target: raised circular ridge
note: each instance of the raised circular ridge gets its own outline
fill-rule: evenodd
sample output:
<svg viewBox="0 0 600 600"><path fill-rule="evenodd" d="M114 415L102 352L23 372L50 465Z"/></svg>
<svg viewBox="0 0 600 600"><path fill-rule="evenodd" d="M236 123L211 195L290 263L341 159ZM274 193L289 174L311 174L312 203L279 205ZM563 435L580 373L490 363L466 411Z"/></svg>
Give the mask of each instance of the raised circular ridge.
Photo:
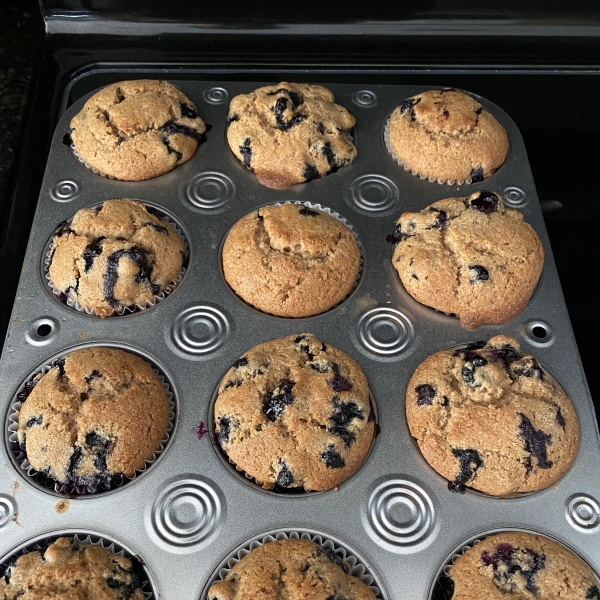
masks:
<svg viewBox="0 0 600 600"><path fill-rule="evenodd" d="M515 208L524 206L528 204L529 200L527 193L521 188L516 186L508 186L503 190L502 195L504 202L509 206Z"/></svg>
<svg viewBox="0 0 600 600"><path fill-rule="evenodd" d="M65 179L67 180L62 180L53 185L50 190L50 196L54 201L62 203L73 201L79 194L79 184L73 180Z"/></svg>
<svg viewBox="0 0 600 600"><path fill-rule="evenodd" d="M220 348L225 342L232 330L232 324L229 317L225 311L217 306L205 304L198 304L183 309L173 320L170 330L169 339L175 348L186 355L200 357L212 354Z"/></svg>
<svg viewBox="0 0 600 600"><path fill-rule="evenodd" d="M184 187L183 193L185 202L190 208L195 209L214 212L220 209L230 201L234 199L236 194L236 187L232 179L223 173L216 171L208 171L198 174L191 178Z"/></svg>
<svg viewBox="0 0 600 600"><path fill-rule="evenodd" d="M377 95L373 91L365 89L360 90L356 91L352 94L352 102L356 105L362 108L372 108L378 105L378 100Z"/></svg>
<svg viewBox="0 0 600 600"><path fill-rule="evenodd" d="M206 583L201 596L201 600L208 600L208 591L213 584L223 579L233 566L251 551L260 546L276 540L287 539L304 539L312 541L327 551L334 551L349 568L350 573L361 580L370 588L378 600L382 600L388 596L379 577L356 550L345 542L334 536L315 530L304 528L281 528L254 536L231 551L219 564L214 570Z"/></svg>
<svg viewBox="0 0 600 600"><path fill-rule="evenodd" d="M396 309L385 307L376 307L364 313L359 319L357 325L357 336L359 341L364 348L375 355L383 357L390 357L397 356L406 350L413 340L415 334L413 324L407 315Z"/></svg>
<svg viewBox="0 0 600 600"><path fill-rule="evenodd" d="M10 523L14 516L17 511L15 499L5 494L0 494L0 528Z"/></svg>
<svg viewBox="0 0 600 600"><path fill-rule="evenodd" d="M201 544L207 545L221 520L222 506L215 485L211 482L197 478L188 477L173 482L162 490L152 506L150 521L153 531L161 542L178 550L193 551Z"/></svg>
<svg viewBox="0 0 600 600"><path fill-rule="evenodd" d="M203 93L203 97L206 102L210 104L217 105L223 104L227 101L229 97L229 93L226 88L217 86L206 89Z"/></svg>
<svg viewBox="0 0 600 600"><path fill-rule="evenodd" d="M594 497L586 494L575 494L568 499L566 503L566 517L568 522L576 529L587 532L592 532L600 527L600 505Z"/></svg>
<svg viewBox="0 0 600 600"><path fill-rule="evenodd" d="M349 193L350 199L355 206L364 211L371 213L382 213L390 210L399 202L399 190L396 184L392 180L385 176L375 173L368 173L360 176L354 180L350 187Z"/></svg>
<svg viewBox="0 0 600 600"><path fill-rule="evenodd" d="M377 542L384 542L385 547L397 552L409 552L417 550L417 546L433 533L436 515L433 503L428 493L419 485L409 480L399 477L383 481L373 489L368 500L366 522L366 529Z"/></svg>

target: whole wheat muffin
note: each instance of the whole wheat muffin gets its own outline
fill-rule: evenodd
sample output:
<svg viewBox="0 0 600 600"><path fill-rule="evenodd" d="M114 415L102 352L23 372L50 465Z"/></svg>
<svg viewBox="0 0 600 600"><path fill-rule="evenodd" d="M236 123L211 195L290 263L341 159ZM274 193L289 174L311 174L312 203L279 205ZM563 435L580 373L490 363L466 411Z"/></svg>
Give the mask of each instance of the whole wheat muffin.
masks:
<svg viewBox="0 0 600 600"><path fill-rule="evenodd" d="M96 316L107 317L128 307L138 305L143 307L165 291L170 291L182 269L185 252L183 242L171 225L150 212L141 202L125 199L108 200L98 209L85 208L78 211L70 223L64 222L59 225L52 239L50 264L48 270L51 282L62 293L61 298L95 311Z"/></svg>
<svg viewBox="0 0 600 600"><path fill-rule="evenodd" d="M402 101L392 114L387 125L387 145L393 156L415 175L442 182L480 182L494 173L505 162L509 148L509 141L506 131L493 115L471 96L457 90L445 89L424 92Z"/></svg>
<svg viewBox="0 0 600 600"><path fill-rule="evenodd" d="M0 600L45 600L51 598L57 600L144 600L145 596L141 590L140 582L129 559L116 555L104 548L81 542L73 538L60 537L45 550L32 551L19 557L0 579Z"/></svg>
<svg viewBox="0 0 600 600"><path fill-rule="evenodd" d="M55 361L48 372L38 375L26 385L26 398L19 412L18 442L32 468L66 487L84 486L94 490L100 484L109 485L115 476L122 474L130 477L160 450L160 443L165 437L169 416L169 405L165 390L151 367L138 356L118 349L96 346L76 350Z"/></svg>
<svg viewBox="0 0 600 600"><path fill-rule="evenodd" d="M334 172L339 168L351 163L358 153L348 134L355 123L354 117L344 108L334 103L334 94L323 86L282 82L276 85L259 88L248 94L239 95L232 99L229 107L227 137L230 148L238 160L255 173L259 182L267 187L281 189L295 184L314 180Z"/></svg>
<svg viewBox="0 0 600 600"><path fill-rule="evenodd" d="M524 221L522 213L504 207L500 198L492 192L479 191L466 198L451 198L438 201L417 213L403 213L398 220L394 233L387 238L389 242L396 243L392 263L408 293L419 302L443 312L457 314L463 327L474 329L484 324L501 324L513 319L522 312L532 295L540 277L544 260L543 246L534 229Z"/></svg>
<svg viewBox="0 0 600 600"><path fill-rule="evenodd" d="M152 178L167 172L189 160L194 154L206 127L202 119L197 115L195 104L175 86L165 81L145 80L116 82L94 94L70 123L70 133L73 144L79 155L87 164L106 175L125 181L137 181Z"/></svg>
<svg viewBox="0 0 600 600"><path fill-rule="evenodd" d="M284 539L274 541L257 547L244 557L229 571L224 580L212 585L208 592L208 600L245 600L251 598L261 598L261 600L326 600L330 599L375 600L375 595L362 581L349 573L349 568L333 550L325 550L312 541L301 539Z"/></svg>
<svg viewBox="0 0 600 600"><path fill-rule="evenodd" d="M237 466L262 484L264 488L322 490L334 488L357 471L369 451L374 433L374 418L370 404L367 380L359 366L352 358L330 345L324 344L311 334L300 334L263 343L246 352L226 374L220 386L214 410L216 438L222 449Z"/></svg>
<svg viewBox="0 0 600 600"><path fill-rule="evenodd" d="M540 490L553 485L573 462L579 448L579 429L577 417L571 400L541 367L534 357L521 352L518 342L509 336L498 335L485 342L476 342L454 350L444 350L429 357L417 368L408 385L406 396L406 414L411 434L416 438L425 459L439 473L450 481L450 490L463 491L465 485L492 495L503 495Z"/></svg>

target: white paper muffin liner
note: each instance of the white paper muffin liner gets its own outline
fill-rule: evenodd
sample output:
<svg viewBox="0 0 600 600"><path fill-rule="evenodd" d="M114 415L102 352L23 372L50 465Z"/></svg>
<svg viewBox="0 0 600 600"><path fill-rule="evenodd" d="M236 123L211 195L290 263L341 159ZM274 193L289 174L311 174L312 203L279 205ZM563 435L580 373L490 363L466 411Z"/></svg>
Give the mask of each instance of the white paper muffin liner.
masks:
<svg viewBox="0 0 600 600"><path fill-rule="evenodd" d="M429 176L413 170L403 161L397 156L391 144L389 136L389 131L391 116L391 114L384 127L384 141L386 149L390 155L399 166L403 168L404 171L422 180L443 185L467 185L473 183L471 178L463 180L443 180Z"/></svg>
<svg viewBox="0 0 600 600"><path fill-rule="evenodd" d="M348 573L362 581L373 593L377 599L381 600L385 598L382 587L371 570L353 550L332 537L309 530L297 529L285 529L264 534L254 537L236 549L221 562L210 577L202 593L201 600L208 600L208 593L211 586L220 581L224 580L226 576L238 562L256 548L277 540L289 539L296 540L300 539L314 542L326 552L334 552L348 568Z"/></svg>
<svg viewBox="0 0 600 600"><path fill-rule="evenodd" d="M230 470L234 475L264 492L285 497L305 496L319 494L332 490L308 490L303 487L295 488L282 488L275 484L267 484L274 487L264 487L265 483L248 474L245 470L240 467L224 452L216 438L214 409L218 396L218 392L226 375L218 383L214 391L210 402L208 420L210 437L214 447L219 457L230 466ZM373 438L369 449L363 460L357 470L338 485L343 485L358 473L366 462L374 447L376 439L379 434L379 421L377 407L373 393L369 386L369 397L371 412L374 420L375 428Z"/></svg>
<svg viewBox="0 0 600 600"><path fill-rule="evenodd" d="M117 178L106 174L93 167L86 161L81 157L73 143L70 144L70 149L77 160L84 166L89 170L102 177L113 180L117 180Z"/></svg>
<svg viewBox="0 0 600 600"><path fill-rule="evenodd" d="M59 483L42 473L35 470L30 464L25 453L19 447L18 435L20 410L30 393L26 389L26 385L34 379L39 374L45 375L52 367L53 362L81 348L73 348L39 367L23 381L14 395L6 423L6 439L10 448L10 454L15 465L23 474L30 478L35 486L45 491L52 490L56 493L67 496L79 496L104 493L120 488L148 470L164 450L169 442L175 424L177 409L175 398L168 381L164 375L144 357L134 353L128 349L117 346L107 346L112 348L135 354L151 367L165 391L169 408L168 422L164 437L160 440L158 449L153 451L153 457L144 461L144 468L136 469L133 476L123 474L112 477L108 486L104 484L81 486L71 486Z"/></svg>
<svg viewBox="0 0 600 600"><path fill-rule="evenodd" d="M176 279L170 282L159 295L155 295L152 301L146 301L144 305L138 304L123 307L118 309L114 309L109 318L116 316L121 316L133 313L141 312L153 306L167 297L181 282L186 272L186 263L189 257L189 245L187 239L179 225L160 209L153 206L149 206L141 202L148 209L158 212L158 218L162 221L168 223L174 230L180 238L184 246L185 257L184 255L182 268ZM92 316L96 316L95 308L89 308L84 306L77 302L73 302L67 299L63 300L60 298L63 292L57 288L51 280L49 272L52 256L52 246L54 235L53 233L46 245L46 251L44 252L43 275L52 293L59 298L62 303L79 312ZM65 221L69 226L72 222L74 215ZM100 203L85 208L95 208L105 203Z"/></svg>
<svg viewBox="0 0 600 600"><path fill-rule="evenodd" d="M141 559L116 541L104 537L99 534L67 530L63 533L59 532L51 532L21 545L0 559L0 578L4 576L6 570L10 568L20 556L37 551L43 553L54 542L61 537L73 538L79 542L103 548L118 556L127 558L131 561L134 573L138 576L140 583L140 588L146 600L152 600L157 597L147 572Z"/></svg>
<svg viewBox="0 0 600 600"><path fill-rule="evenodd" d="M449 556L440 570L439 570L429 595L429 600L452 600L454 586L451 578L449 572L454 565L455 561L471 549L477 544L494 535L502 533L529 533L538 536L547 538L559 544L574 554L583 561L598 578L596 571L575 551L554 538L544 534L533 531L507 528L493 531L478 536L463 545Z"/></svg>
<svg viewBox="0 0 600 600"><path fill-rule="evenodd" d="M361 240L358 234L349 221L348 221L338 213L327 207L309 202L305 201L288 201L284 202L279 202L259 207L251 212L272 206L280 206L292 204L304 206L308 208L320 211L335 219L344 225L352 234L359 249L359 266L356 278L350 290L343 299L323 312L303 317L280 317L276 315L270 315L277 318L292 319L304 319L325 314L344 303L354 292L362 278L364 263L364 248ZM236 297L249 306L263 314L270 314L252 305L239 296L231 286L226 282L228 286ZM223 244L229 233L230 229L224 237ZM222 246L219 254L222 256ZM221 259L221 270L222 268L222 258Z"/></svg>

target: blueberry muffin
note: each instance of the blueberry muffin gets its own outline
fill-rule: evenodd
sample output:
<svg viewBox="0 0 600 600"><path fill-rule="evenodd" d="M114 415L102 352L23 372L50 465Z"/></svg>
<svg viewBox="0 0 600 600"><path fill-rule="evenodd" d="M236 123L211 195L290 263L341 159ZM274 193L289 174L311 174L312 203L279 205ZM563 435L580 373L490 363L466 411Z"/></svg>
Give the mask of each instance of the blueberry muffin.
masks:
<svg viewBox="0 0 600 600"><path fill-rule="evenodd" d="M51 598L55 600L145 600L139 580L129 559L116 555L104 548L81 542L73 538L60 537L45 550L32 551L19 557L6 571L0 579L0 600L42 600Z"/></svg>
<svg viewBox="0 0 600 600"><path fill-rule="evenodd" d="M518 342L510 336L498 335L486 342L475 342L466 346L439 352L429 357L417 368L408 385L406 396L406 413L409 427L428 463L450 482L449 486L452 491L464 491L464 485L497 496L541 490L552 485L565 473L577 454L579 443L578 421L572 402L560 387L541 367L533 356L521 353Z"/></svg>
<svg viewBox="0 0 600 600"><path fill-rule="evenodd" d="M321 211L311 209L301 204L263 207L241 219L230 229L223 247L222 256L223 271L226 281L241 298L261 311L284 317L304 317L319 314L331 308L340 302L349 294L357 280L361 260L360 251L353 233L341 222Z"/></svg>
<svg viewBox="0 0 600 600"><path fill-rule="evenodd" d="M355 118L344 108L334 103L334 95L326 87L282 82L276 85L259 88L248 94L239 95L232 99L229 107L227 137L230 148L238 160L255 173L259 182L270 188L283 189L295 184L314 180L334 172L339 168L351 163L358 154L348 134L355 123Z"/></svg>
<svg viewBox="0 0 600 600"><path fill-rule="evenodd" d="M350 574L348 565L332 550L325 550L312 541L301 539L284 539L271 542L257 547L244 557L229 571L224 580L212 585L208 592L208 600L243 600L259 597L263 600L323 600L330 599L375 600L375 595L361 580Z"/></svg>
<svg viewBox="0 0 600 600"><path fill-rule="evenodd" d="M121 350L95 346L74 351L55 361L47 373L38 375L26 385L24 402L19 413L18 442L32 468L65 487L86 486L93 492L99 485L108 486L119 476L133 477L136 469L144 468L145 461L152 460L166 434L169 417L169 406L166 392L151 367L139 357Z"/></svg>
<svg viewBox="0 0 600 600"><path fill-rule="evenodd" d="M544 536L512 531L493 535L476 544L456 560L448 574L454 585L452 600L479 600L483 598L491 600L505 600L510 594L510 598L528 600L534 598L572 600L591 600L600 598L600 583L590 568L575 554L558 543Z"/></svg>
<svg viewBox="0 0 600 600"><path fill-rule="evenodd" d="M124 199L108 200L98 209L86 208L77 212L71 223L65 222L60 224L54 234L51 245L51 255L48 273L53 286L60 291L62 300L77 303L103 318L123 312L126 307L145 306L147 302L154 303L156 297L172 288L182 269L185 253L183 242L171 225L154 215L140 202Z"/></svg>
<svg viewBox="0 0 600 600"><path fill-rule="evenodd" d="M505 161L509 148L509 141L505 129L482 105L469 95L456 90L445 89L424 92L402 101L392 114L387 125L386 142L392 156L414 175L442 182L480 182L494 173Z"/></svg>
<svg viewBox="0 0 600 600"><path fill-rule="evenodd" d="M106 175L125 181L137 181L152 178L172 170L192 157L206 129L205 123L198 115L192 101L175 86L165 81L145 80L135 80L115 83L94 94L70 123L70 134L73 144L79 155L88 165Z"/></svg>
<svg viewBox="0 0 600 600"><path fill-rule="evenodd" d="M394 233L387 238L390 243L396 243L392 263L408 293L417 301L445 313L456 314L465 328L474 329L484 324L502 324L518 316L525 308L535 289L542 271L544 256L542 243L533 228L523 221L522 213L504 207L500 198L492 192L479 191L466 198L451 198L438 201L417 213L403 213L398 220Z"/></svg>
<svg viewBox="0 0 600 600"><path fill-rule="evenodd" d="M235 363L222 380L214 408L216 438L221 447L237 467L261 483L265 489L292 490L326 490L336 487L358 469L369 451L374 433L374 418L370 404L367 380L358 364L345 353L320 341L313 334L301 334L267 342L254 347Z"/></svg>

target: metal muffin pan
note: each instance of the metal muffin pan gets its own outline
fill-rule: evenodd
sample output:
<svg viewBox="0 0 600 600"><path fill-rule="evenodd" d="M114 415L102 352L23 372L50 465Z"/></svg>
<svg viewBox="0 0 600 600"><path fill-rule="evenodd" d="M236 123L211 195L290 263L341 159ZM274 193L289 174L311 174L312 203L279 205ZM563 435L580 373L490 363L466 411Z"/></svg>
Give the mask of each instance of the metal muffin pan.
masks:
<svg viewBox="0 0 600 600"><path fill-rule="evenodd" d="M224 139L229 98L270 83L171 80L195 102L200 115L212 128L192 159L168 174L143 182L122 182L100 177L80 164L63 141L73 115L80 110L86 98L78 100L62 115L53 139L0 367L2 416L9 411L13 396L30 372L53 355L78 345L107 343L132 347L164 367L180 406L171 444L147 473L114 492L71 499L68 510L57 512L58 495L39 489L13 466L5 439L0 446L0 556L39 535L62 530L92 531L120 541L141 557L154 578L157 598L198 600L216 568L245 543L276 531L312 531L356 550L381 586L381 595L388 600L425 600L438 573L452 550L483 533L507 527L545 533L572 548L600 573L600 448L594 410L572 332L524 145L517 127L501 109L484 99L480 100L506 127L511 144L507 162L490 178L474 185L452 186L429 183L407 173L387 154L382 137L385 122L398 101L429 88L418 86L361 86L334 83L328 86L358 120L353 133L359 154L354 163L323 179L284 190L265 189L233 156ZM490 337L499 333L511 334L555 376L574 402L581 429L581 448L571 469L551 488L515 499L498 499L471 492L460 495L449 492L446 481L424 461L409 433L404 412L404 393L413 371L430 353L459 344ZM375 398L381 431L364 465L336 492L286 495L268 493L232 474L213 449L208 418L212 393L231 364L249 348L266 340L308 331L351 355L364 370ZM520 210L542 239L546 256L542 277L533 297L520 317L502 326L484 326L472 332L461 327L458 320L418 304L406 293L390 261L394 249L384 240L402 211L417 211L442 198L467 195L484 188L502 195L507 206ZM57 303L42 276L44 248L55 227L81 208L118 197L133 198L162 207L183 226L191 247L187 276L167 298L143 312L100 320ZM237 299L222 278L219 251L224 236L235 221L258 206L287 201L307 201L331 208L351 223L363 242L364 262L361 280L350 297L328 312L311 318L287 319L263 314Z"/></svg>

